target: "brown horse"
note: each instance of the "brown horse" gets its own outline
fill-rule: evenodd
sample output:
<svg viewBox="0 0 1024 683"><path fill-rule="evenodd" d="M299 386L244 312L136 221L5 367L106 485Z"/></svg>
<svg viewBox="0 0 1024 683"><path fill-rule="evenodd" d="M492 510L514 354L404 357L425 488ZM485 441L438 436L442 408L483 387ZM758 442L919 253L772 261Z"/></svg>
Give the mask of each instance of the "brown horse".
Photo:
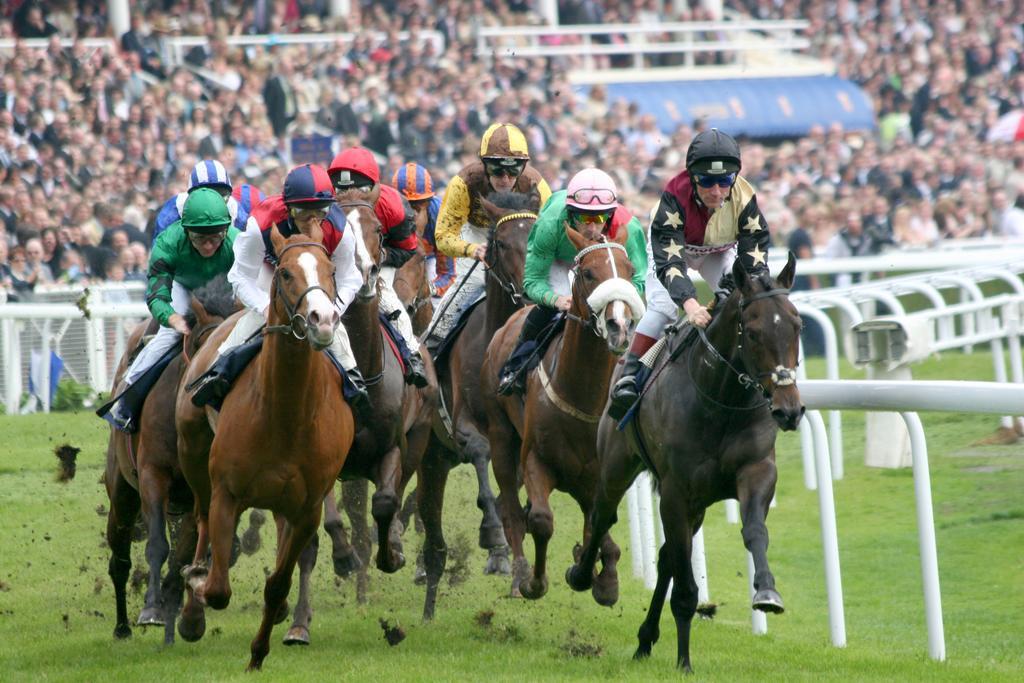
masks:
<svg viewBox="0 0 1024 683"><path fill-rule="evenodd" d="M126 585L131 569L130 542L136 518L141 509L147 528L146 558L149 572L144 604L137 623L142 626L164 625L166 644L174 643L174 624L184 589L180 569L192 556L195 540L195 521L192 513L193 497L179 467L174 419L174 404L180 377L202 343L225 317L234 310L234 302L227 280L219 277L208 286L195 290L192 303L194 315L189 316L190 332L183 340L183 351L167 365L147 396L140 414L140 431L130 435L111 428L104 479L110 503L107 525L107 540L111 550L109 573L114 585L117 617L114 636L127 639L132 633L127 616ZM170 553L167 534L169 512L182 517L175 551L161 588L161 570ZM129 338L128 349L136 349L149 325L148 321L138 324ZM133 354L129 352L122 358L115 376L114 387L119 385Z"/></svg>
<svg viewBox="0 0 1024 683"><path fill-rule="evenodd" d="M570 227L566 233L578 252L573 266L572 305L563 333L555 336L537 368L530 373L524 397L497 395L501 368L514 349L527 311L520 311L497 333L489 346L480 378L487 412L492 465L498 483L504 528L514 556L512 594L537 600L547 592L546 560L547 547L555 526L549 498L553 488L567 492L579 503L584 516L584 544L590 535L589 515L599 476L596 448L597 423L604 405L617 356L622 354L645 307L631 280L635 270L623 245L628 233L620 230L615 241L592 242ZM621 552L608 534L602 541L603 570L594 588L598 602L613 602L618 590L615 565ZM536 557L532 577L523 549L523 538L528 528L534 540ZM527 491L528 513L522 508L518 492L522 482Z"/></svg>
<svg viewBox="0 0 1024 683"><path fill-rule="evenodd" d="M202 612L204 603L218 610L227 607L231 596L227 565L232 530L240 514L248 507L267 508L285 520L279 539L276 568L266 581L262 623L252 643L248 670L258 670L269 651L269 639L274 624L287 616L287 598L296 561L319 525L322 502L342 468L355 433L352 413L344 398L339 373L321 351L330 345L340 320L335 301L334 269L317 226L310 234L285 238L273 227L269 233L279 262L274 272L265 342L259 355L239 376L217 416L210 407L200 416L185 391L179 393L177 421L181 467L196 496L199 540L188 577L189 599L178 631L189 640L201 637L205 624ZM182 381L194 381L214 359L221 336L215 333ZM206 436L196 423L208 418L216 427L208 453L203 448ZM203 564L209 544L212 560L208 572Z"/></svg>
<svg viewBox="0 0 1024 683"><path fill-rule="evenodd" d="M367 479L374 481L376 489L371 501L371 512L377 527L377 568L388 573L395 572L405 564L401 541L402 526L397 517L406 485L419 467L429 436L437 402L436 380L428 369L431 381L424 389L405 384L400 363L381 325L379 315L378 278L372 278L356 293L343 318L357 363L365 378L373 410L373 421L358 424L354 440L341 474L342 480ZM381 226L370 204L363 201L358 191L338 193L338 204L346 210L346 231L352 231L356 244L356 263L362 272L378 271L381 255ZM314 540L313 547L300 558L300 590L292 627L284 641L289 644L309 642L309 626L312 615L309 597L309 579L316 560L316 544ZM349 510L355 539L367 538L365 499L354 502L356 514ZM333 498L329 495L324 503L329 525L340 524ZM356 488L365 492L364 486Z"/></svg>
<svg viewBox="0 0 1024 683"><path fill-rule="evenodd" d="M489 479L488 463L490 451L480 378L480 373L486 348L494 334L523 303L521 291L527 237L536 217L539 200L537 194L499 193L482 202L494 221L489 231L485 303L474 308L443 363L437 366L440 399L446 411L436 419L417 486L417 511L426 529L423 551L427 582L427 602L424 613L426 619L432 619L438 584L445 565L447 549L440 527L444 493L450 469L461 462L471 462L476 469L478 485L477 505L483 512L479 544L490 551L485 573L510 573L508 550Z"/></svg>
<svg viewBox="0 0 1024 683"><path fill-rule="evenodd" d="M430 285L427 278L426 257L421 245L415 255L399 268L395 274L393 286L395 292L403 303L412 321L414 333L420 334L429 326L433 313Z"/></svg>
<svg viewBox="0 0 1024 683"><path fill-rule="evenodd" d="M690 563L693 534L700 528L707 507L721 499L738 498L741 510L743 542L754 559L754 609L781 614L783 606L767 561L768 534L765 521L776 484L775 443L778 429L795 430L804 412L795 380L801 319L787 295L796 271L793 254L775 282L768 274L749 275L737 259L731 273L737 287L716 312L706 332L700 328L670 344L672 350L657 361L647 393L623 432L606 413L597 429L601 476L591 517L592 535L565 579L575 591L590 588L601 539L613 524L620 499L641 470L650 469L657 483L665 541L658 558L658 579L647 616L638 633L637 659L647 657L659 636L659 620L670 580L673 586L670 605L677 629L677 666L691 672L689 635L699 596Z"/></svg>

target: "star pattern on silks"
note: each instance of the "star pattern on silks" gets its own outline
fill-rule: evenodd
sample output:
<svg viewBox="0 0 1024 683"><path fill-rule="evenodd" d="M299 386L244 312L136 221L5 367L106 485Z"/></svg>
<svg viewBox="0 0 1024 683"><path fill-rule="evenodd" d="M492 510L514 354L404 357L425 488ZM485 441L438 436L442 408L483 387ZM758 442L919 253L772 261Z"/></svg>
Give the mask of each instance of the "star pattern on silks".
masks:
<svg viewBox="0 0 1024 683"><path fill-rule="evenodd" d="M751 257L755 266L759 264L766 265L766 258L767 252L761 251L759 245L755 245L754 249L747 252Z"/></svg>
<svg viewBox="0 0 1024 683"><path fill-rule="evenodd" d="M668 270L666 274L668 276L669 282L672 282L675 278L679 277L683 277L682 271L677 267L673 267Z"/></svg>
<svg viewBox="0 0 1024 683"><path fill-rule="evenodd" d="M761 225L756 216L752 216L743 229L748 231L752 233L756 232L761 229Z"/></svg>
<svg viewBox="0 0 1024 683"><path fill-rule="evenodd" d="M681 253L684 248L684 246L676 243L674 239L670 241L670 246L664 248L664 252L670 255L675 258L681 258Z"/></svg>
<svg viewBox="0 0 1024 683"><path fill-rule="evenodd" d="M672 212L665 210L665 223L670 227L674 228L678 228L682 226L683 222L680 216L678 211L672 211Z"/></svg>

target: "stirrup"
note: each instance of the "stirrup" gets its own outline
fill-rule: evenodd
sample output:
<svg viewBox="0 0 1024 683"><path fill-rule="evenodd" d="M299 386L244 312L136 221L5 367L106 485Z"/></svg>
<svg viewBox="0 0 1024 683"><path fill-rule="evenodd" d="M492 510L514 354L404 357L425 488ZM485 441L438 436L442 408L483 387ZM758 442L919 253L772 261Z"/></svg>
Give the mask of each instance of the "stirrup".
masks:
<svg viewBox="0 0 1024 683"><path fill-rule="evenodd" d="M209 370L191 385L193 392L191 396L192 403L197 407L210 405L218 409L232 386L227 379L211 370Z"/></svg>
<svg viewBox="0 0 1024 683"><path fill-rule="evenodd" d="M404 379L406 384L410 384L420 388L426 387L428 383L425 366L422 359L418 353L410 353L409 357L405 365L405 372Z"/></svg>
<svg viewBox="0 0 1024 683"><path fill-rule="evenodd" d="M497 388L497 394L504 396L511 396L518 392L522 391L523 387L519 380L522 373L517 372L513 373L509 373L502 377Z"/></svg>

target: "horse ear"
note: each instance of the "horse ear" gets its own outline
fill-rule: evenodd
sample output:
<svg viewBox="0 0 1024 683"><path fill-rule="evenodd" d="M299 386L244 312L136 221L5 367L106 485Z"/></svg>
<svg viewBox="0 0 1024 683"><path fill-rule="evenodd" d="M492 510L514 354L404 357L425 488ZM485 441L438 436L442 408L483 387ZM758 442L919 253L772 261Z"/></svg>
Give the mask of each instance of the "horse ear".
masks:
<svg viewBox="0 0 1024 683"><path fill-rule="evenodd" d="M198 327L210 323L211 317L203 305L197 297L193 296L191 298L190 306L196 317L196 323Z"/></svg>
<svg viewBox="0 0 1024 683"><path fill-rule="evenodd" d="M486 198L481 198L480 200L483 207L493 220L496 220L502 216L506 211L498 207Z"/></svg>
<svg viewBox="0 0 1024 683"><path fill-rule="evenodd" d="M280 255L286 244L286 238L282 236L275 224L270 230L270 238L276 254Z"/></svg>
<svg viewBox="0 0 1024 683"><path fill-rule="evenodd" d="M536 212L540 210L542 204L540 192L535 185L531 190L529 195L530 197L534 212Z"/></svg>
<svg viewBox="0 0 1024 683"><path fill-rule="evenodd" d="M613 241L624 246L628 240L629 232L626 226L622 226L621 229L617 230L615 236L610 239Z"/></svg>
<svg viewBox="0 0 1024 683"><path fill-rule="evenodd" d="M796 257L792 251L789 251L788 256L788 260L786 265L778 276L777 281L783 288L790 289L795 278Z"/></svg>
<svg viewBox="0 0 1024 683"><path fill-rule="evenodd" d="M323 241L323 231L321 223L316 223L309 227L300 227L300 232L310 239L310 240L318 243Z"/></svg>
<svg viewBox="0 0 1024 683"><path fill-rule="evenodd" d="M737 288L741 291L748 291L750 287L749 276L740 259L737 257L733 263L732 272L733 280Z"/></svg>
<svg viewBox="0 0 1024 683"><path fill-rule="evenodd" d="M593 243L578 231L567 225L566 226L566 234L578 251Z"/></svg>

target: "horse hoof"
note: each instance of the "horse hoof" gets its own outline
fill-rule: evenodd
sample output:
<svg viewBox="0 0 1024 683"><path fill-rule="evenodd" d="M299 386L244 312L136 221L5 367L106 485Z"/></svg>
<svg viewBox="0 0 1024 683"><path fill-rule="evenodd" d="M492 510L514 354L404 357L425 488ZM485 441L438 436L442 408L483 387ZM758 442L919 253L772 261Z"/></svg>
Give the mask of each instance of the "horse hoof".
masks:
<svg viewBox="0 0 1024 683"><path fill-rule="evenodd" d="M548 583L546 577L538 579L529 579L520 583L519 589L523 597L530 600L538 600L546 595L548 588Z"/></svg>
<svg viewBox="0 0 1024 683"><path fill-rule="evenodd" d="M310 645L310 640L308 628L301 626L293 626L287 633L283 640L283 644L287 646L298 645Z"/></svg>
<svg viewBox="0 0 1024 683"><path fill-rule="evenodd" d="M753 609L768 613L776 614L780 614L784 612L784 606L780 595L773 589L762 589L755 594L752 605Z"/></svg>
<svg viewBox="0 0 1024 683"><path fill-rule="evenodd" d="M178 632L182 639L188 642L195 642L201 639L205 633L205 614L200 610L197 616L190 617L184 613L178 623Z"/></svg>
<svg viewBox="0 0 1024 683"><path fill-rule="evenodd" d="M116 625L113 634L115 638L119 640L123 640L132 637L132 630L128 624L125 623Z"/></svg>
<svg viewBox="0 0 1024 683"><path fill-rule="evenodd" d="M491 548L484 570L484 575L499 575L506 576L512 574L512 568L509 561L508 553L509 551L507 546L503 546L499 548Z"/></svg>
<svg viewBox="0 0 1024 683"><path fill-rule="evenodd" d="M345 578L358 571L362 568L362 564L357 554L353 550L347 554L338 556L332 556L334 571L338 577Z"/></svg>
<svg viewBox="0 0 1024 683"><path fill-rule="evenodd" d="M572 590L579 592L586 591L592 587L593 579L592 574L585 573L581 571L578 565L572 565L567 569L565 577L566 582Z"/></svg>
<svg viewBox="0 0 1024 683"><path fill-rule="evenodd" d="M425 585L427 581L427 573L424 565L422 552L417 557L416 569L414 575L414 585Z"/></svg>
<svg viewBox="0 0 1024 683"><path fill-rule="evenodd" d="M140 613L137 621L137 625L142 626L163 626L165 623L162 612L158 607L145 607Z"/></svg>
<svg viewBox="0 0 1024 683"><path fill-rule="evenodd" d="M610 607L617 603L619 596L619 587L617 578L613 578L608 580L600 580L599 576L599 580L594 582L591 591L593 597L598 604L603 606Z"/></svg>

